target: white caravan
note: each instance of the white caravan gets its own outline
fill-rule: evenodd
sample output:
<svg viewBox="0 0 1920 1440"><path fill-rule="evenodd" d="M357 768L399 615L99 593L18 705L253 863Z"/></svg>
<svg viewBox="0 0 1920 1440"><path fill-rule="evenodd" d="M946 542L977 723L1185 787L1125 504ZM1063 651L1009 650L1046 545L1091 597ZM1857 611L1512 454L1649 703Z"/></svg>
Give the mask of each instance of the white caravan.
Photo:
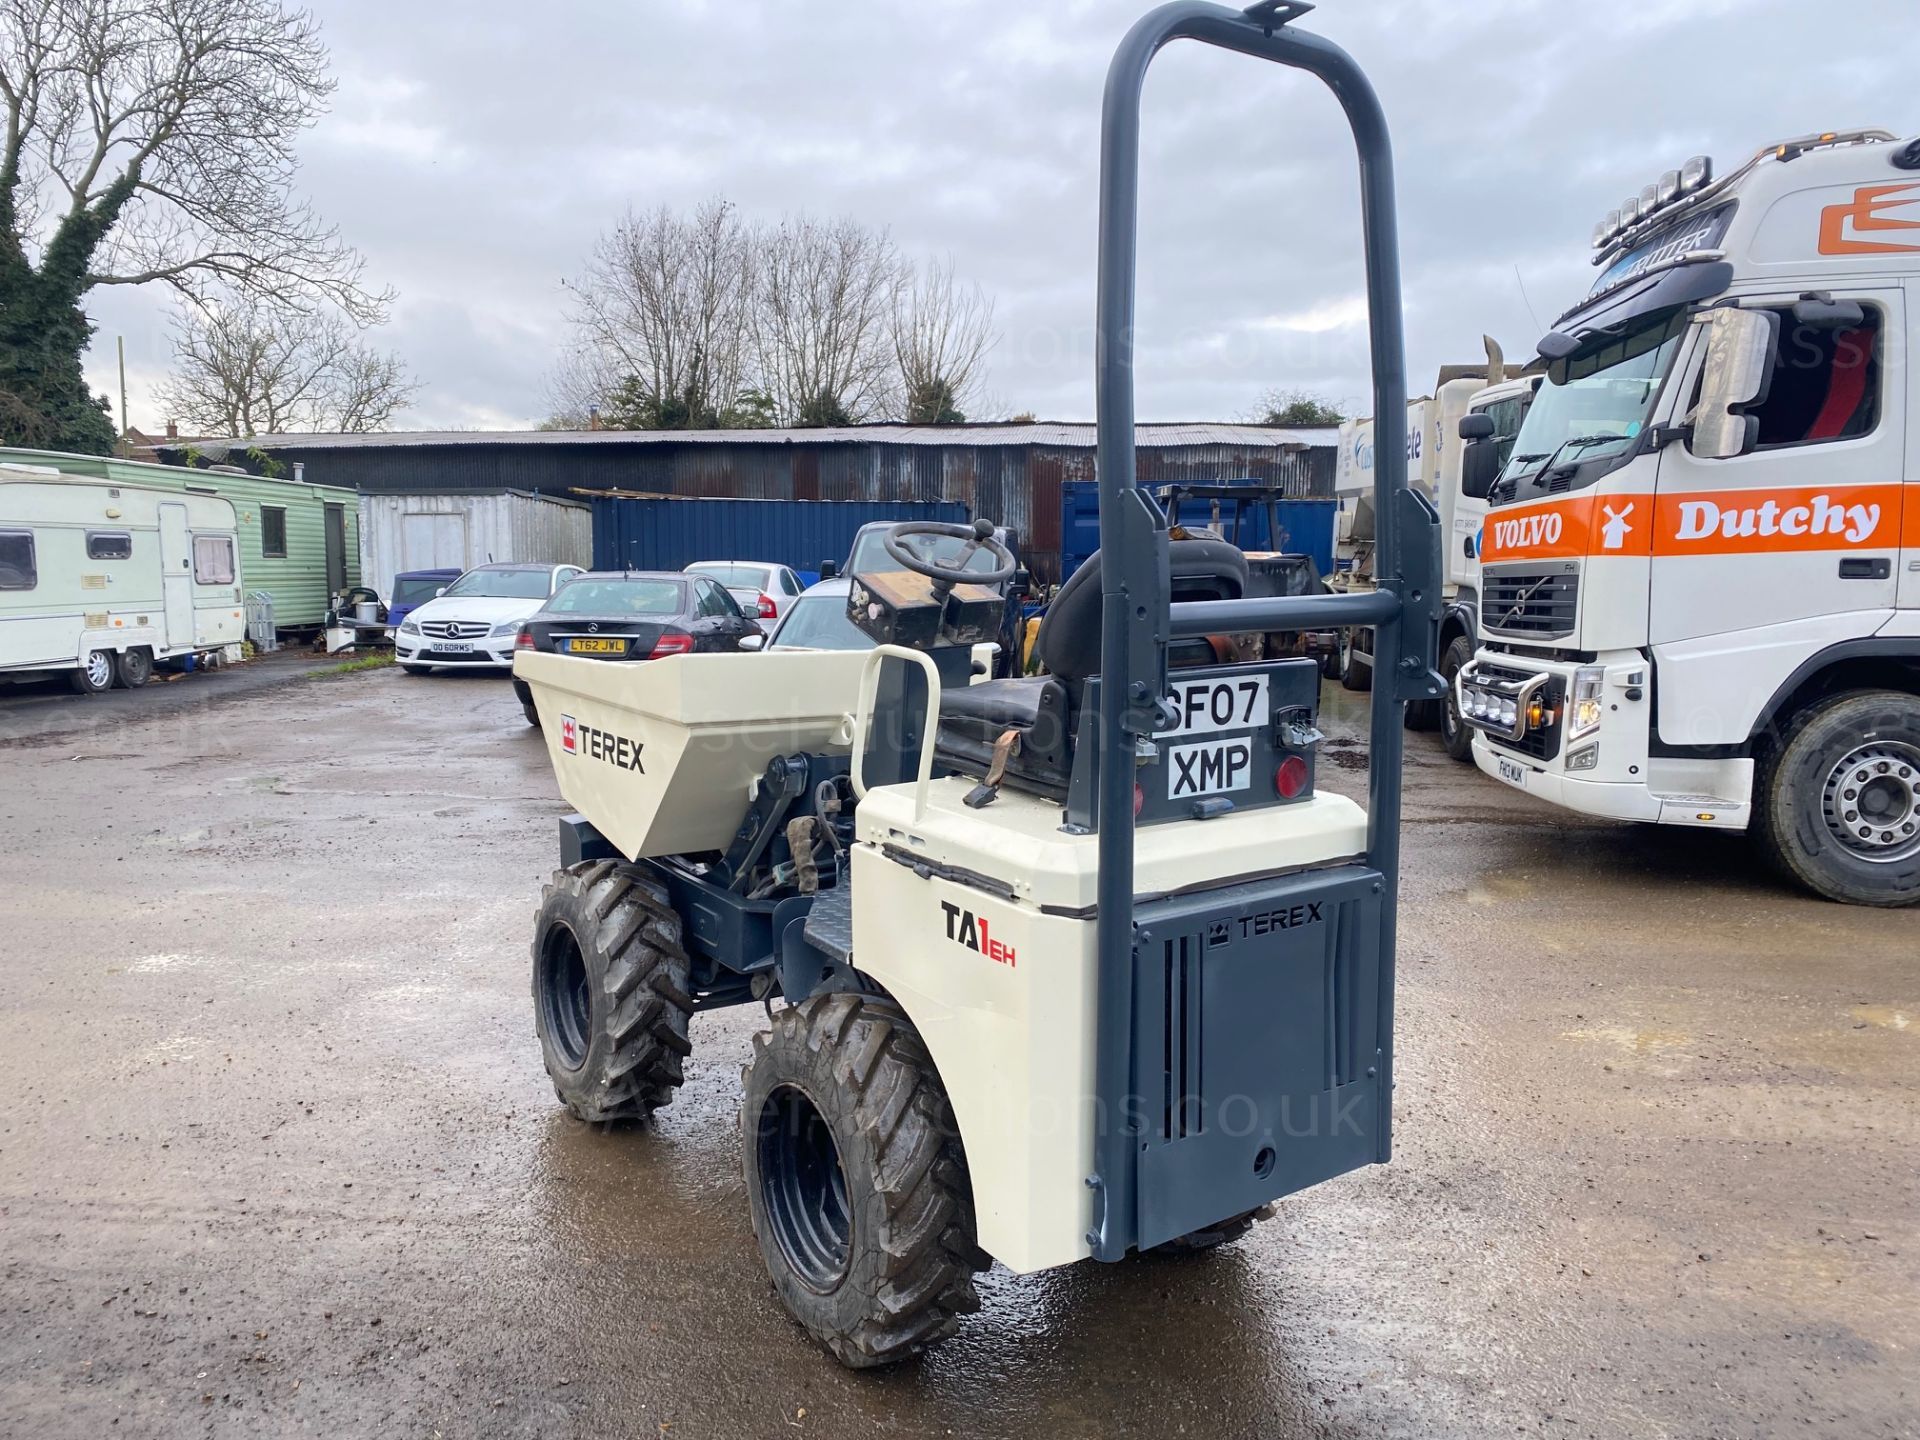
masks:
<svg viewBox="0 0 1920 1440"><path fill-rule="evenodd" d="M1490 498L1483 555L1482 649L1458 679L1480 769L1549 802L1592 815L1754 832L1771 859L1816 892L1836 900L1893 906L1920 902L1920 373L1910 358L1920 297L1920 142L1864 131L1816 135L1767 147L1722 180L1702 156L1648 186L1596 231L1594 287L1540 344L1550 368Z"/></svg>
<svg viewBox="0 0 1920 1440"><path fill-rule="evenodd" d="M0 677L66 670L80 693L145 684L155 662L240 643L244 633L244 609L233 503L221 497L140 488L63 475L47 467L0 463Z"/></svg>

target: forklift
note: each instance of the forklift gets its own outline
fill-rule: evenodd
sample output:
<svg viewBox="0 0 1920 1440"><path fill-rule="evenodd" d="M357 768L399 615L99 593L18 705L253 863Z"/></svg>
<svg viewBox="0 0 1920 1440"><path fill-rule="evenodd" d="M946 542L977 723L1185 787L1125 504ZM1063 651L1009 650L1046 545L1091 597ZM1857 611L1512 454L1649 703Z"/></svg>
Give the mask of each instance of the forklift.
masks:
<svg viewBox="0 0 1920 1440"><path fill-rule="evenodd" d="M1294 26L1310 5L1269 0L1244 11L1182 0L1148 13L1122 40L1106 82L1100 186L1097 391L1101 547L1056 596L1036 641L1046 674L972 684L970 647L997 625L1013 561L985 519L970 527L897 526L885 539L886 562L851 577L848 616L878 643L866 652L683 655L631 666L522 650L515 672L531 689L568 815L532 940L534 1025L558 1098L581 1122L644 1121L674 1097L697 1010L757 1004L769 1015L742 1075L739 1150L753 1229L777 1296L801 1327L847 1367L897 1363L954 1333L979 1304L974 1276L995 1260L1017 1274L1152 1251L1201 1252L1235 1239L1282 1197L1389 1157L1403 706L1438 696L1439 538L1433 507L1405 486L1401 309L1389 136L1371 86L1344 51ZM1139 100L1151 58L1176 38L1213 45L1318 75L1342 103L1359 149L1377 437L1378 589L1360 595L1251 595L1245 556L1217 538L1175 538L1136 478L1133 358ZM1368 807L1315 788L1319 672L1304 658L1224 664L1190 642L1212 635L1370 626L1378 638Z"/></svg>

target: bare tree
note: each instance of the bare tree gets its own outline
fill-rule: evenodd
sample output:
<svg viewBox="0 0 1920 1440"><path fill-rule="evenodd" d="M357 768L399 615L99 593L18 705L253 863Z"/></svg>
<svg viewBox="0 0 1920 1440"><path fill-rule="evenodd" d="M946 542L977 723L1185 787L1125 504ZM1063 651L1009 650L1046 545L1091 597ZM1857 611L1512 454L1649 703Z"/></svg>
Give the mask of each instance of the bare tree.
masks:
<svg viewBox="0 0 1920 1440"><path fill-rule="evenodd" d="M895 291L890 324L890 335L899 392L899 413L911 424L943 424L964 422L967 410L981 408L985 358L998 339L993 327L994 304L977 283L963 287L955 281L952 259L930 261L917 275L905 270Z"/></svg>
<svg viewBox="0 0 1920 1440"><path fill-rule="evenodd" d="M755 258L755 352L759 389L770 398L776 415L785 424L830 424L871 419L883 414L888 406L892 355L888 331L902 267L889 235L846 218L827 221L802 216L789 218L761 238Z"/></svg>
<svg viewBox="0 0 1920 1440"><path fill-rule="evenodd" d="M630 212L598 245L583 277L572 285L574 344L553 384L560 409L578 411L596 404L607 407L622 395L635 413L629 419L639 428L711 427L718 424L740 395L751 316L752 282L748 233L731 203L715 198L684 219L663 207L639 216Z"/></svg>
<svg viewBox="0 0 1920 1440"><path fill-rule="evenodd" d="M80 357L91 331L81 300L95 286L164 283L194 302L227 288L299 309L331 303L362 324L381 317L388 297L362 287L360 258L293 193L295 138L321 114L333 89L316 19L277 0L0 0L0 104L5 105L0 173L0 388L39 408L63 442L104 450L112 435L80 381Z"/></svg>
<svg viewBox="0 0 1920 1440"><path fill-rule="evenodd" d="M156 391L170 418L197 432L242 438L258 434L316 431L366 432L381 429L419 388L396 356L379 352L360 341L349 319L336 312L285 311L244 296L203 307L183 306L176 316L175 369Z"/></svg>

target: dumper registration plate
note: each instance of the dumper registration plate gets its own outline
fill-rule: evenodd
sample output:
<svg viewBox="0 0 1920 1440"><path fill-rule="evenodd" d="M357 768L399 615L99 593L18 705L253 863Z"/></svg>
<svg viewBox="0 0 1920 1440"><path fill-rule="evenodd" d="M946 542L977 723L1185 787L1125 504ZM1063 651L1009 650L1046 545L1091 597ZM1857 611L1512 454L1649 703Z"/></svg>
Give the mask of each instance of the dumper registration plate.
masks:
<svg viewBox="0 0 1920 1440"><path fill-rule="evenodd" d="M1172 800L1228 794L1250 788L1254 750L1250 733L1269 721L1268 676L1260 674L1173 682L1169 694L1176 713L1175 725L1160 734L1188 741L1166 747L1167 796Z"/></svg>
<svg viewBox="0 0 1920 1440"><path fill-rule="evenodd" d="M606 638L574 638L569 643L570 653L583 654L624 654L627 641L623 638Z"/></svg>

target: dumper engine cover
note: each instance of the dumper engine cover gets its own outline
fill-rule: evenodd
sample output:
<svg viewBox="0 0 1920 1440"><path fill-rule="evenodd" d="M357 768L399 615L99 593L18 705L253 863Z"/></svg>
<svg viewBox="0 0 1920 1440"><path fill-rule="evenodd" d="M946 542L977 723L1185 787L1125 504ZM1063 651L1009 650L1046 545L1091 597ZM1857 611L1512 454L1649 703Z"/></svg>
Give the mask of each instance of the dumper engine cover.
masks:
<svg viewBox="0 0 1920 1440"><path fill-rule="evenodd" d="M848 614L854 624L878 643L926 650L938 644L971 645L996 638L1005 609L1005 599L990 586L958 584L943 597L935 581L908 570L865 573L853 577L849 591Z"/></svg>

